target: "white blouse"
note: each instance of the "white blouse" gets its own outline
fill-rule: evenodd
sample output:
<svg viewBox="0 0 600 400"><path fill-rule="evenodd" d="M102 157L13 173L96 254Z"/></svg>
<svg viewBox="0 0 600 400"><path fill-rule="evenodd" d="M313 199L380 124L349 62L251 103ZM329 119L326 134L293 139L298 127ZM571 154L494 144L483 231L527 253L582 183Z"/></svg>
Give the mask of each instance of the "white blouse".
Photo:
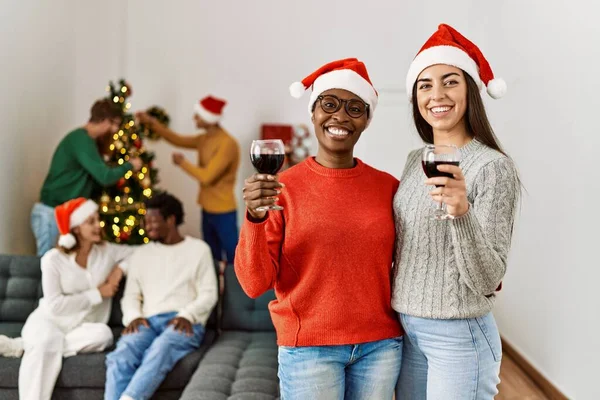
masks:
<svg viewBox="0 0 600 400"><path fill-rule="evenodd" d="M75 253L66 254L55 248L47 252L41 259L43 297L40 301L40 308L47 316L58 323L63 329L70 330L84 322L90 322L107 323L110 317L112 298L103 299L98 289L106 280L111 271L117 264L126 275L127 269L126 260L136 247L102 242L104 243L92 247L87 262L87 268L80 267L75 260Z"/></svg>

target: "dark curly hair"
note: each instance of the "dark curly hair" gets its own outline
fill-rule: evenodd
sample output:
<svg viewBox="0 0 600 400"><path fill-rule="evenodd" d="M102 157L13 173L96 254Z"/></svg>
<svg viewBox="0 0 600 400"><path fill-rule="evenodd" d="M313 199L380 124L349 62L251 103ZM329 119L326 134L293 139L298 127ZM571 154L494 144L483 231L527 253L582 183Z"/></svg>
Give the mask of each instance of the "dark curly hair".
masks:
<svg viewBox="0 0 600 400"><path fill-rule="evenodd" d="M176 225L179 226L184 222L184 215L182 202L172 195L166 192L162 192L154 195L150 198L145 200L144 202L146 209L158 209L165 220L170 216L175 216Z"/></svg>

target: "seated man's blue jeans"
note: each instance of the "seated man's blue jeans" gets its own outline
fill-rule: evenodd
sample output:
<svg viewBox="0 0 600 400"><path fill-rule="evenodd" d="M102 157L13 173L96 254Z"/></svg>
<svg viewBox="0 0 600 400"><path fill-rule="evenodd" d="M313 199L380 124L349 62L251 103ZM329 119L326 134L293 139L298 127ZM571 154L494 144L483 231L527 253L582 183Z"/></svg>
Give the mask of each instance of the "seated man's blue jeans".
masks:
<svg viewBox="0 0 600 400"><path fill-rule="evenodd" d="M278 356L281 400L300 400L309 399L338 400L348 399L357 400L380 399L392 399L394 391L400 372L403 344L403 337L355 345L295 347L280 346Z"/></svg>
<svg viewBox="0 0 600 400"><path fill-rule="evenodd" d="M127 395L136 400L150 399L170 371L179 360L199 347L203 339L205 330L202 324L193 325L193 335L191 336L175 331L172 326L166 324L178 314L173 312L153 316L148 319L150 327L140 326L137 333L124 335L119 339L116 349L108 355L106 360L107 374L105 392L105 400L117 400L123 395Z"/></svg>
<svg viewBox="0 0 600 400"><path fill-rule="evenodd" d="M37 254L40 258L49 250L53 248L56 244L59 232L55 218L54 208L41 203L36 203L33 208L31 214L31 226L36 240Z"/></svg>

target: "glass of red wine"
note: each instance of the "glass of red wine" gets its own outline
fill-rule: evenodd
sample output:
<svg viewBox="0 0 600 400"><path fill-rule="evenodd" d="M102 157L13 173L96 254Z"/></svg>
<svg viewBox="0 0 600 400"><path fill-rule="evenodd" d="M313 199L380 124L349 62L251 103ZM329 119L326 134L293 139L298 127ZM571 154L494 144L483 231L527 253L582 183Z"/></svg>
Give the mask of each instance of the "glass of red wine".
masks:
<svg viewBox="0 0 600 400"><path fill-rule="evenodd" d="M458 148L453 145L426 145L422 154L422 166L425 173L428 178L439 177L446 177L453 178L453 175L449 173L439 171L437 167L443 164L447 164L459 166L460 162L460 153ZM454 217L447 213L446 206L443 202L438 203L433 215L433 219L440 220L453 219Z"/></svg>
<svg viewBox="0 0 600 400"><path fill-rule="evenodd" d="M285 158L285 148L282 140L278 139L270 139L268 140L254 140L251 145L250 155L252 164L259 173L263 174L276 175L283 165ZM280 210L284 208L276 204L268 206L261 206L256 209L257 211Z"/></svg>

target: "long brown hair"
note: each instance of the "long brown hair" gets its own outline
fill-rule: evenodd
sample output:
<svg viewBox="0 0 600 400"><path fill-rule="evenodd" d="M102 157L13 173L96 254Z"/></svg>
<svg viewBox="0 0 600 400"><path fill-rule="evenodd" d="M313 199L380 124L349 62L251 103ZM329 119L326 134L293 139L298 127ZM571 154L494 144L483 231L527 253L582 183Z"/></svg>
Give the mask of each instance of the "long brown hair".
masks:
<svg viewBox="0 0 600 400"><path fill-rule="evenodd" d="M465 115L465 125L469 136L477 140L483 144L507 156L495 134L488 119L487 114L477 84L466 72L462 71L466 81L467 87L467 107ZM422 116L419 110L417 99L417 82L415 82L412 91L413 117L416 128L422 140L426 143L433 144L433 129Z"/></svg>

